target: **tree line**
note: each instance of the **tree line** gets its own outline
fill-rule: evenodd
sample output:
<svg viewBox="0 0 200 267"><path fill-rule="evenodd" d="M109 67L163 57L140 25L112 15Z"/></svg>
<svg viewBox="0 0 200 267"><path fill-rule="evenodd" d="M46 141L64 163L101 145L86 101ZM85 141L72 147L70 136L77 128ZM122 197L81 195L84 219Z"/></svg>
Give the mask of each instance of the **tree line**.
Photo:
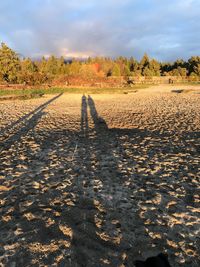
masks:
<svg viewBox="0 0 200 267"><path fill-rule="evenodd" d="M86 60L82 61L74 59L69 61L65 60L64 57L57 58L53 55L47 58L43 57L39 60L33 60L29 58L22 58L4 43L1 43L0 50L0 83L21 83L33 85L46 83L54 80L59 77L66 76L74 76L86 78L88 79L96 77L118 77L122 76L127 77L134 77L145 76L149 77L156 76L174 76L191 77L195 80L200 80L200 56L193 56L187 61L179 59L174 62L160 62L154 59L150 59L146 53L140 61L137 60L132 57L128 58L120 56L120 57L114 59L106 57L101 57L89 58Z"/></svg>

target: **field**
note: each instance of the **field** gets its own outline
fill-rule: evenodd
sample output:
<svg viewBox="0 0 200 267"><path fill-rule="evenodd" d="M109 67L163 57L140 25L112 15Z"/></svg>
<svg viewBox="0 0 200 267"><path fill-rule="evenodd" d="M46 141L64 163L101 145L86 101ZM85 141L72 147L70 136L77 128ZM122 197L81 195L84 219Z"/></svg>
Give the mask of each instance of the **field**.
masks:
<svg viewBox="0 0 200 267"><path fill-rule="evenodd" d="M83 94L85 93L90 94L100 94L104 93L109 94L132 92L136 91L136 90L148 88L148 85L136 85L132 88L131 87L117 88L98 88L92 87L88 88L82 87L52 87L44 89L45 88L32 88L16 89L10 88L0 89L0 100L2 98L1 97L12 96L26 96L42 94L60 94L58 93Z"/></svg>
<svg viewBox="0 0 200 267"><path fill-rule="evenodd" d="M198 267L200 262L200 118L200 87L180 87L186 90L179 94L171 92L174 87L156 86L151 88L119 94L93 94L87 90L82 93L70 94L59 92L54 95L46 95L41 98L24 100L0 101L0 233L0 266L22 267L27 266L96 266L133 266L133 262L163 252L168 253L171 266L182 267Z"/></svg>

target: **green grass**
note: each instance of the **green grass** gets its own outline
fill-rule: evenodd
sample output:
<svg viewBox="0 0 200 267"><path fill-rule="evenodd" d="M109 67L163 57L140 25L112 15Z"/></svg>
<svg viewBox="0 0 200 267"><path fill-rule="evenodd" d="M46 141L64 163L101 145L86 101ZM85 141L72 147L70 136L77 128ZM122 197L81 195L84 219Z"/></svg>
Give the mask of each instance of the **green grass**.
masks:
<svg viewBox="0 0 200 267"><path fill-rule="evenodd" d="M137 85L133 87L115 88L83 88L67 88L55 87L51 87L47 89L42 88L32 89L0 89L0 96L7 96L11 95L15 96L25 95L29 95L48 94L68 93L83 94L104 94L109 93L107 94L119 93L123 94L124 93L130 93L140 89L144 89L150 87L147 85Z"/></svg>
<svg viewBox="0 0 200 267"><path fill-rule="evenodd" d="M194 82L196 81L191 82L193 81L189 82L182 83L184 82L180 83L182 82L178 83L171 84L175 86L178 85L191 85L196 86L194 85L199 86L200 84L200 82L198 81Z"/></svg>
<svg viewBox="0 0 200 267"><path fill-rule="evenodd" d="M29 95L33 95L33 96L38 94L43 93L43 90L39 89L24 89L26 90L18 89L0 89L0 96L18 96Z"/></svg>

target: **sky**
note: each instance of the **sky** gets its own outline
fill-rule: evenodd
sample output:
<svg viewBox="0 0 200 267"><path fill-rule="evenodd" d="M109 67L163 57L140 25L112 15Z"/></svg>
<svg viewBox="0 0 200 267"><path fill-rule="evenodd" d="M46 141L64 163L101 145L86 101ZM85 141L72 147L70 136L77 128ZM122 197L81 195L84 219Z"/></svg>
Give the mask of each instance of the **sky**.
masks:
<svg viewBox="0 0 200 267"><path fill-rule="evenodd" d="M200 55L200 0L94 0L0 0L0 41L5 43L21 55L27 57L38 58L44 55L46 57L52 54L56 56L73 57L85 58L91 56L107 56L111 57L124 56L128 57L132 56L139 60L145 52L152 58L162 61L172 61L178 58L187 59L194 55Z"/></svg>

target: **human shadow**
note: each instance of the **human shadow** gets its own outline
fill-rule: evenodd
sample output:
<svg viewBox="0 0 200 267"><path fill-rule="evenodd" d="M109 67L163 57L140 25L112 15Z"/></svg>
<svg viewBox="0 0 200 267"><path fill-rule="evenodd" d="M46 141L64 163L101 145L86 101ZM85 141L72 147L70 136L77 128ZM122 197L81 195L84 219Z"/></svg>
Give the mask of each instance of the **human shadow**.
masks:
<svg viewBox="0 0 200 267"><path fill-rule="evenodd" d="M2 135L7 131L11 129L19 124L24 122L26 120L31 116L38 112L42 109L44 109L52 102L58 98L63 94L61 92L60 94L54 97L41 105L34 110L23 116L16 121L12 123L0 130L0 135Z"/></svg>
<svg viewBox="0 0 200 267"><path fill-rule="evenodd" d="M4 139L1 143L2 149L9 149L13 142L17 142L18 141L24 136L32 129L37 125L39 119L45 114L44 111L49 104L50 104L57 99L63 94L61 93L41 105L34 110L25 115L17 120L10 125L6 126L5 128L0 131L0 135L4 135L6 132L10 132L10 130L11 130L15 131L13 133L9 133L9 137Z"/></svg>
<svg viewBox="0 0 200 267"><path fill-rule="evenodd" d="M97 121L94 128L89 128L88 121L88 107L93 117L95 109L94 103L89 105L87 99L82 97L80 131L78 135L71 131L63 130L54 130L45 135L45 139L36 137L37 148L30 152L31 143L23 142L22 138L30 138L34 133L28 130L36 126L36 121L42 114L37 114L33 121L29 119L25 130L18 132L20 146L17 151L13 151L12 160L8 166L13 166L19 157L26 158L25 169L13 170L9 183L5 181L4 185L8 186L8 190L0 195L3 200L3 219L0 224L3 232L9 231L13 238L2 236L3 242L18 240L21 245L14 250L9 262L15 261L20 266L26 266L31 263L56 264L56 258L64 252L60 263L69 266L104 266L108 260L113 264L118 261L123 262L122 253L127 248L127 244L123 244L120 227L116 215L113 223L107 217L113 208L112 200L109 193L96 198L98 192L110 187L109 181L106 182L109 166L104 166L103 159L108 150L109 142L104 137L104 144L102 148L102 136L99 132ZM78 148L75 156L72 160L75 145L78 141ZM104 229L109 220L110 233ZM104 170L104 175L100 174L102 166ZM8 172L4 169L3 174L8 176ZM41 136L41 132L37 130L36 135Z"/></svg>
<svg viewBox="0 0 200 267"><path fill-rule="evenodd" d="M90 113L93 121L94 123L94 127L97 133L97 134L103 129L105 131L109 130L108 129L108 127L105 120L101 117L99 116L95 106L95 103L91 96L89 94L88 99L88 105L90 109Z"/></svg>
<svg viewBox="0 0 200 267"><path fill-rule="evenodd" d="M82 96L81 112L81 134L85 137L89 136L88 135L89 126L88 125L88 118L87 103L87 99L85 95Z"/></svg>
<svg viewBox="0 0 200 267"><path fill-rule="evenodd" d="M110 266L114 266L117 261L123 263L122 253L129 248L127 243L123 241L119 221L120 219L114 211L114 204L111 198L112 192L112 186L109 177L113 170L117 170L117 166L115 161L110 162L109 166L109 158L113 158L112 151L108 148L110 144L108 128L106 123L103 119L99 117L93 100L91 96L82 96L81 115L81 132L85 138L79 140L79 148L77 153L82 162L73 162L73 165L77 167L78 163L78 175L79 191L77 197L76 214L79 213L79 222L72 227L73 223L70 224L73 230L73 236L71 246L74 255L72 264L76 264L76 262L81 266L104 266L106 262L110 262ZM113 221L108 216L112 210L113 214ZM92 126L88 124L90 114ZM109 225L110 232L105 230ZM107 156L107 160L103 157ZM107 193L103 193L104 189Z"/></svg>
<svg viewBox="0 0 200 267"><path fill-rule="evenodd" d="M162 133L135 129L109 128L107 124L97 111L98 107L91 96L83 96L81 103L80 131L66 130L66 119L59 121L60 129L53 128L44 133L42 129L37 129L34 146L20 138L18 150L10 152L10 159L1 173L5 178L2 183L4 190L0 193L2 208L2 219L0 223L1 231L0 235L5 265L15 262L17 266L68 266L72 267L87 266L133 266L134 260L157 254L164 250L170 254L170 261L175 259L175 253L180 253L181 246L183 239L189 243L194 237L193 229L177 218L185 213L191 216L187 224L194 223L192 216L197 214L196 210L188 206L196 203L197 197L197 178L191 176L190 184L187 186L188 179L176 180L176 172L184 178L184 170L173 158L176 152L176 140L168 140L169 136ZM16 159L20 160L21 155L25 158L24 167L16 167ZM185 202L191 186L194 190L193 204L189 199ZM197 175L197 164L191 161L191 171ZM19 135L25 138L32 137L33 131L26 131L25 135ZM185 188L184 195L179 190L180 186ZM180 261L176 266L185 266ZM180 211L177 216L176 207ZM189 266L199 266L193 263ZM177 170L174 175L173 168ZM165 165L170 160L170 165ZM192 230L188 236L188 230Z"/></svg>

